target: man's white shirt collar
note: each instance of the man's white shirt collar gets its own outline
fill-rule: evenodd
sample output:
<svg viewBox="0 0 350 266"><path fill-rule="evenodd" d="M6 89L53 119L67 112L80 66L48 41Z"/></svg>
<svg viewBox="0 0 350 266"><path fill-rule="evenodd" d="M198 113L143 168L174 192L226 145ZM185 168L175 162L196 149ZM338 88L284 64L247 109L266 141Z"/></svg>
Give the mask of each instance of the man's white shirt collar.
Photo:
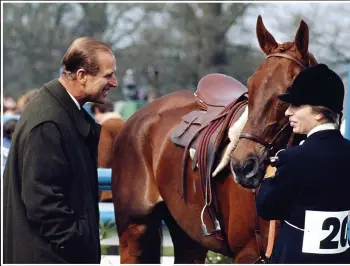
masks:
<svg viewBox="0 0 350 266"><path fill-rule="evenodd" d="M325 130L332 130L336 129L335 125L331 123L324 123L326 124L322 124L315 127L311 130L310 131L307 135L307 137L311 137L309 136L313 134L313 133ZM303 141L305 140L301 141L299 145L301 145L305 142Z"/></svg>
<svg viewBox="0 0 350 266"><path fill-rule="evenodd" d="M69 90L66 90L74 102L77 106L80 111L81 109L81 107L77 100L67 91Z"/></svg>

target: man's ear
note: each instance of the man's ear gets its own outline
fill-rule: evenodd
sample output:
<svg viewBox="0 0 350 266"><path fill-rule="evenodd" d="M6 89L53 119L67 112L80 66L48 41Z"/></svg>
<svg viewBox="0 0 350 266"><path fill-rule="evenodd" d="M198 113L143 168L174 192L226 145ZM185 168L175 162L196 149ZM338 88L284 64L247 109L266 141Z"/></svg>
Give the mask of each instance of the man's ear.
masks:
<svg viewBox="0 0 350 266"><path fill-rule="evenodd" d="M320 121L326 117L320 112L319 111L316 115L315 119L318 121Z"/></svg>
<svg viewBox="0 0 350 266"><path fill-rule="evenodd" d="M77 81L83 84L85 84L87 79L87 74L85 70L81 68L79 69L78 69L76 73Z"/></svg>

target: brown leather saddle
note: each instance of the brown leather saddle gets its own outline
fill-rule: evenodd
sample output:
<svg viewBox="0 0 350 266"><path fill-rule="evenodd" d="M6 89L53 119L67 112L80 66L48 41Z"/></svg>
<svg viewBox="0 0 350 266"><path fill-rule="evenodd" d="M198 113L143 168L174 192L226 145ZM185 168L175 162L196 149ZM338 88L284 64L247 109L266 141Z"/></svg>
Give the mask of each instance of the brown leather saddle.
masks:
<svg viewBox="0 0 350 266"><path fill-rule="evenodd" d="M182 117L182 120L173 132L171 138L174 143L179 146L185 147L182 169L182 196L186 202L186 190L185 183L187 163L189 156L189 149L193 148L197 150L193 159L192 168L194 171L198 162L199 173L201 180L202 190L204 195L210 181L214 163L217 158L217 154L223 146L226 138L229 127L241 116L247 103L247 88L237 80L229 76L221 74L216 73L206 75L200 80L195 93L195 100L198 106L198 110L194 110ZM208 233L205 224L202 223L203 235L210 235L220 231L219 223L215 216L215 206L210 206L208 210L215 229Z"/></svg>
<svg viewBox="0 0 350 266"><path fill-rule="evenodd" d="M247 88L237 80L229 76L223 74L213 73L205 76L199 81L196 92L194 93L196 102L198 106L198 110L194 110L182 117L182 121L175 129L172 134L171 138L174 144L181 146L186 148L191 141L191 148L196 148L201 135L205 134L204 129L213 121L217 120L224 109L231 104L237 102L237 100L245 100L243 96L247 94Z"/></svg>

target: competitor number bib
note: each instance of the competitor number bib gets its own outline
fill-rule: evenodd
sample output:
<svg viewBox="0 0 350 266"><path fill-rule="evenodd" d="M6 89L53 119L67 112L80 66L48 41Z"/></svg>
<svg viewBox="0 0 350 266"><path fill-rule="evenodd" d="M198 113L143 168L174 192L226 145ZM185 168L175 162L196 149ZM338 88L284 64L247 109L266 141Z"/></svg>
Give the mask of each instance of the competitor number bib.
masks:
<svg viewBox="0 0 350 266"><path fill-rule="evenodd" d="M335 254L345 252L350 246L350 211L333 212L311 211L306 211L305 216L305 222L302 252L306 253L321 254Z"/></svg>

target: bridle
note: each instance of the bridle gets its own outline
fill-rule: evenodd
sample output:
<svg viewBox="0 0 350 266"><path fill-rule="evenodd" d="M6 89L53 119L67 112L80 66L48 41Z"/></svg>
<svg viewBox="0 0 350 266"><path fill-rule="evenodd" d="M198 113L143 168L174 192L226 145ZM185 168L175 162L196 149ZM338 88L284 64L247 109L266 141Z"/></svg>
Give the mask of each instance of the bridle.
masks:
<svg viewBox="0 0 350 266"><path fill-rule="evenodd" d="M286 58L291 60L297 64L304 69L308 68L308 66L306 66L299 61L293 57L287 54L278 53L274 53L269 55L266 57L266 59L272 57L279 57Z"/></svg>
<svg viewBox="0 0 350 266"><path fill-rule="evenodd" d="M289 124L289 122L286 122L273 138L270 142L268 142L261 138L257 136L250 133L245 132L241 132L239 136L239 139L243 138L251 140L260 144L265 147L268 151L269 155L275 148L274 146L277 138L285 131ZM269 55L265 58L275 57L279 57L286 58L291 60L304 69L308 68L302 63L293 57L287 54L278 53L274 53Z"/></svg>
<svg viewBox="0 0 350 266"><path fill-rule="evenodd" d="M256 142L262 145L270 152L274 150L274 143L275 141L282 132L286 129L289 124L289 122L288 122L283 125L283 126L277 133L270 142L267 142L261 138L255 135L249 133L243 132L240 133L239 138L243 138L251 140Z"/></svg>

